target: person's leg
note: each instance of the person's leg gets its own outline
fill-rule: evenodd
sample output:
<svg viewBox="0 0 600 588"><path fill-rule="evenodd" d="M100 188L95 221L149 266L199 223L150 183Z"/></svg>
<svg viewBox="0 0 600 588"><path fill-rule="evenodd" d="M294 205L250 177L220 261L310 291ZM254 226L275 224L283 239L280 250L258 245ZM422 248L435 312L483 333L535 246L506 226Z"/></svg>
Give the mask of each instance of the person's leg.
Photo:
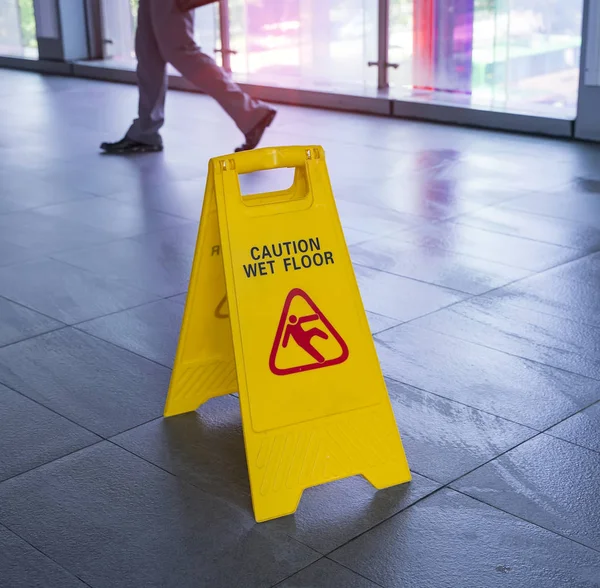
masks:
<svg viewBox="0 0 600 588"><path fill-rule="evenodd" d="M135 43L136 54L138 59L137 72L139 91L139 114L127 134L129 138L144 143L155 145L163 145L159 132L164 123L164 113L168 79L165 60L160 50L154 31L155 29L152 16L152 0L140 0Z"/></svg>
<svg viewBox="0 0 600 588"><path fill-rule="evenodd" d="M162 149L162 139L159 132L164 123L164 109L168 82L166 63L159 48L154 32L152 20L152 0L140 0L138 14L138 19L135 40L135 47L137 58L137 73L139 93L138 115L122 140L115 143L103 143L102 148L110 152L116 153L158 151Z"/></svg>
<svg viewBox="0 0 600 588"><path fill-rule="evenodd" d="M218 66L212 58L202 52L194 40L194 11L183 13L179 11L174 0L151 0L155 36L163 58L170 63L187 79L201 90L215 99L229 115L246 137L246 144L242 147L249 150L257 145L265 129L272 122L276 111L271 107L247 95L232 79L230 75Z"/></svg>

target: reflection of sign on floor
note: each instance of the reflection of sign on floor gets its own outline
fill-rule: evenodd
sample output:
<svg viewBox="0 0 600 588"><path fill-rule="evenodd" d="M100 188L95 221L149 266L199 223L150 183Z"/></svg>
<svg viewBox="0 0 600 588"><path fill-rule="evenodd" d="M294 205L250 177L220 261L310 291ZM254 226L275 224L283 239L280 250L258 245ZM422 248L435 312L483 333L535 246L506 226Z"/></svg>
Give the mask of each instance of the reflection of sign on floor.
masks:
<svg viewBox="0 0 600 588"><path fill-rule="evenodd" d="M296 287L289 293L286 299L277 330L269 361L269 366L272 372L277 375L286 375L335 365L345 362L349 355L349 350L344 340L306 292Z"/></svg>
<svg viewBox="0 0 600 588"><path fill-rule="evenodd" d="M215 318L225 319L229 318L229 312L227 300L227 295L225 295L219 303L215 311Z"/></svg>

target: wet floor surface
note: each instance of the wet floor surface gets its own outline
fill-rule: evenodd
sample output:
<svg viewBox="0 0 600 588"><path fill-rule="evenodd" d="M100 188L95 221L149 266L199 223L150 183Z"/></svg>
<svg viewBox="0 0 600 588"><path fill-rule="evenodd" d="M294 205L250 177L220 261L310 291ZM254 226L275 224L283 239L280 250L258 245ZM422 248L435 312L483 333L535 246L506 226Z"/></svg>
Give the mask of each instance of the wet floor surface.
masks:
<svg viewBox="0 0 600 588"><path fill-rule="evenodd" d="M215 399L195 413L164 420L161 415L173 363L194 250L209 157L230 151L242 138L217 105L202 95L169 94L164 153L127 158L100 157L97 144L121 137L135 110L137 96L133 87L0 70L0 547L0 586L59 588L182 587L306 588L443 587L588 588L600 586L600 152L599 146L349 114L282 107L264 145L323 144L341 219L397 421L413 473L412 483L378 492L360 477L306 490L296 515L257 525L252 514L238 402L234 396ZM269 178L260 176L248 188L273 189Z"/></svg>

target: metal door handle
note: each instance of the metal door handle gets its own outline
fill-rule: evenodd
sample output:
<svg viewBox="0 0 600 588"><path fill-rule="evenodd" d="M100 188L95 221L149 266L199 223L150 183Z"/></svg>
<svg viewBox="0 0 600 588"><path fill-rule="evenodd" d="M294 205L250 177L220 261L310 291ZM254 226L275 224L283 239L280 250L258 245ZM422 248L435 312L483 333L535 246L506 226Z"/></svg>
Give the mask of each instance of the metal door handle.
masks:
<svg viewBox="0 0 600 588"><path fill-rule="evenodd" d="M385 67L397 69L400 65L397 63L393 63L385 62L384 65ZM379 67L381 65L380 62L376 61L371 61L367 63L369 67L375 66Z"/></svg>

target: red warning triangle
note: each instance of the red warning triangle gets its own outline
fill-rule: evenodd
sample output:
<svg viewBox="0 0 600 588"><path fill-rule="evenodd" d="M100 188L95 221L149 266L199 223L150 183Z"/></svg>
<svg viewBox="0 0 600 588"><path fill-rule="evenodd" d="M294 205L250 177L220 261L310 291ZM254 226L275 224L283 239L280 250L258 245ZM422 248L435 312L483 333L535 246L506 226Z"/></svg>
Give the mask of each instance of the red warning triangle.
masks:
<svg viewBox="0 0 600 588"><path fill-rule="evenodd" d="M348 345L306 292L298 288L290 291L286 299L279 323L271 353L269 363L270 370L276 375L286 375L340 364L347 360L349 353ZM291 348L295 347L300 350L302 359L293 364L278 368L278 356L282 350ZM297 297L301 298L308 306L311 312L302 316L290 313L290 308ZM328 341L326 350L318 343ZM338 344L333 346L334 350L332 353L332 341Z"/></svg>

